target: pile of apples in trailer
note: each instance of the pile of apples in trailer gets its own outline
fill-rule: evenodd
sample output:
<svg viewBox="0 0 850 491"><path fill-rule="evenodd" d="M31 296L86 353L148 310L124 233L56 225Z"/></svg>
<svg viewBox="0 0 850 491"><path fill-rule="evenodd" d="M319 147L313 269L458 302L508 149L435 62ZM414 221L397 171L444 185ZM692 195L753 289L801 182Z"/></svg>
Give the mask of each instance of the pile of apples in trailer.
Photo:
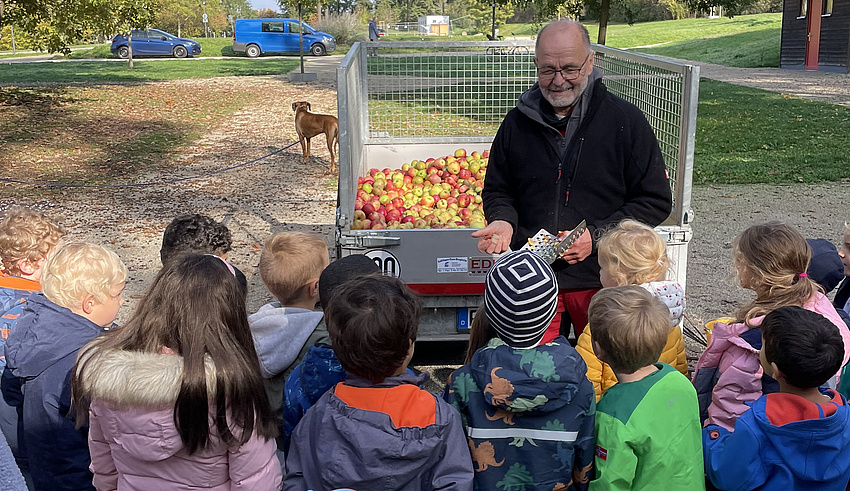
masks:
<svg viewBox="0 0 850 491"><path fill-rule="evenodd" d="M399 169L370 169L368 176L359 177L355 203L354 219L351 230L403 229L482 228L486 227L481 196L490 151L467 153L465 149L458 149L451 155L406 163Z"/></svg>

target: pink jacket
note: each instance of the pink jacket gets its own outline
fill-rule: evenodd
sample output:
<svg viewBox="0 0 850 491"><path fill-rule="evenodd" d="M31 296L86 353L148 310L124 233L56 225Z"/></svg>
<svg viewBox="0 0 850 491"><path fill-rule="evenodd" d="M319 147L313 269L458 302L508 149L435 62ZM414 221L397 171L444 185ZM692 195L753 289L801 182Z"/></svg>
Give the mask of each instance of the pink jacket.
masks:
<svg viewBox="0 0 850 491"><path fill-rule="evenodd" d="M749 405L762 395L762 382L763 370L760 363L758 350L741 336L752 328L759 326L763 319L762 315L751 320L749 326L743 323L726 324L721 322L715 322L709 345L698 361L693 377L699 400L701 412L706 424L715 424L733 432L735 423L739 416L749 409ZM826 296L817 292L810 301L803 305L805 309L818 313L829 319L839 330L844 343L845 353L842 366L850 360L850 331Z"/></svg>
<svg viewBox="0 0 850 491"><path fill-rule="evenodd" d="M276 455L274 439L267 441L255 435L242 446L227 447L221 440L214 426L215 405L210 406L209 416L211 436L208 446L189 455L174 425L173 409L180 386L183 360L178 356L111 350L83 381L92 391L90 414L89 444L92 460L90 468L94 475L93 483L98 490L176 491L205 489L218 491L243 490L280 490L282 483L281 466ZM210 361L207 365L207 386L215 392L215 367Z"/></svg>

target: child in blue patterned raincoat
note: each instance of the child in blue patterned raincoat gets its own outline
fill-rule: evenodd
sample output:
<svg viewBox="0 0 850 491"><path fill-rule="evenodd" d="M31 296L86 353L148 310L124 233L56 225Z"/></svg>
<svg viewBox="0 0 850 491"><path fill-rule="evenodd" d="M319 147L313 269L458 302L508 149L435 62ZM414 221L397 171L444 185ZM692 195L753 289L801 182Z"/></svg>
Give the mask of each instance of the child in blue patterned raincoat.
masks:
<svg viewBox="0 0 850 491"><path fill-rule="evenodd" d="M594 447L593 434L595 400L593 387L586 377L586 364L564 337L560 336L546 345L539 344L556 310L558 289L554 273L545 261L528 251L518 251L502 256L488 274L485 283L484 322L475 322L475 328L492 329L490 340L472 356L471 361L454 372L450 378L444 398L460 411L475 469L475 490L521 490L585 489L590 478Z"/></svg>

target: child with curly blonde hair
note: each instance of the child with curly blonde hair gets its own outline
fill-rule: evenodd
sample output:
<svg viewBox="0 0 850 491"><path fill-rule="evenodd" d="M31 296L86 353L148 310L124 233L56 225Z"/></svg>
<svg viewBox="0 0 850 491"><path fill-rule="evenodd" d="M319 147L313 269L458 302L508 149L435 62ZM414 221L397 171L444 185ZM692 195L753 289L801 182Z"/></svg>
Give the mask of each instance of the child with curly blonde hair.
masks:
<svg viewBox="0 0 850 491"><path fill-rule="evenodd" d="M25 207L15 206L7 210L0 222L0 373L5 366L4 346L9 335L15 328L30 295L41 290L40 282L42 267L48 255L65 233L64 228L40 212ZM17 435L18 417L16 410L0 397L0 428L20 466L26 473L27 465L24 449L20 446Z"/></svg>
<svg viewBox="0 0 850 491"><path fill-rule="evenodd" d="M85 431L76 429L70 410L71 400L70 373L79 349L111 328L124 300L122 294L127 276L127 269L115 253L98 245L86 243L68 243L59 248L45 261L41 276L43 292L30 295L26 308L6 343L7 366L3 376L2 390L5 401L14 401L23 415L21 431L35 490L72 489L92 489L92 474L89 470L90 455Z"/></svg>
<svg viewBox="0 0 850 491"><path fill-rule="evenodd" d="M652 228L635 220L627 219L603 235L598 242L598 252L601 282L604 288L631 285L639 285L664 302L670 313L670 327L666 344L658 361L671 365L684 375L688 374L688 368L682 332L679 326L685 307L684 289L679 283L666 279L671 264L666 252L666 241ZM587 376L594 385L597 402L610 387L617 383L617 378L609 365L601 361L593 350L591 339L591 327L589 324L579 337L576 348L588 365Z"/></svg>
<svg viewBox="0 0 850 491"><path fill-rule="evenodd" d="M796 306L815 312L829 319L839 331L844 344L842 367L850 360L850 331L819 286L806 275L811 256L811 248L801 234L791 226L777 221L750 226L733 241L733 265L740 286L756 293L756 298L736 311L732 322L714 322L710 343L698 362L693 379L699 397L701 417L705 424L716 424L732 432L739 416L749 409L751 403L764 394L778 392L779 384L764 372L759 359L762 339L760 326L764 316L781 307ZM835 376L830 383L834 387L838 380Z"/></svg>

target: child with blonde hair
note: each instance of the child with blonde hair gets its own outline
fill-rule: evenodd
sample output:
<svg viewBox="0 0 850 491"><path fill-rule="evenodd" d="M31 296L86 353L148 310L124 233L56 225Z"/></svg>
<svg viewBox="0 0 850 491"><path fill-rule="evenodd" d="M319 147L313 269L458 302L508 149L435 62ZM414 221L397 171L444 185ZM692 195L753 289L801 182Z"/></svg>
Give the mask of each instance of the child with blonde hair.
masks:
<svg viewBox="0 0 850 491"><path fill-rule="evenodd" d="M687 376L688 368L682 332L679 326L685 307L684 290L679 283L666 279L671 264L666 252L666 241L652 228L635 220L627 219L603 235L598 242L598 259L600 267L600 279L604 288L631 285L638 285L663 301L669 310L670 327L666 343L658 361L671 365L681 373ZM617 378L610 366L601 361L594 351L591 342L591 328L590 323L579 337L576 348L588 365L587 376L594 386L597 402L610 387L617 383Z"/></svg>
<svg viewBox="0 0 850 491"><path fill-rule="evenodd" d="M749 405L762 395L779 391L779 384L764 372L759 360L761 345L761 323L765 315L781 307L797 306L824 316L838 329L844 344L842 366L850 360L850 331L819 286L808 277L806 272L811 258L811 247L795 228L779 221L750 226L733 241L733 264L740 286L756 293L756 299L736 311L732 322L714 321L711 339L696 368L693 379L699 397L701 417L705 424L715 424L733 432L737 418L749 409ZM833 388L837 381L832 378Z"/></svg>
<svg viewBox="0 0 850 491"><path fill-rule="evenodd" d="M63 489L93 489L88 446L85 431L76 429L69 412L71 401L70 373L80 347L112 327L123 300L122 294L127 276L127 269L116 254L98 245L85 243L69 243L58 249L44 264L41 276L43 292L31 295L27 301L27 307L6 343L6 370L2 387L3 395L7 401L16 401L23 408L22 435L36 491Z"/></svg>
<svg viewBox="0 0 850 491"><path fill-rule="evenodd" d="M589 484L590 491L611 489L701 491L705 489L701 434L695 390L686 377L667 364L656 362L668 338L669 326L669 309L655 296L642 287L631 285L603 289L594 296L589 309L589 322L594 326L592 344L599 358L610 364L619 381L598 402L595 423L596 448L595 453L596 479Z"/></svg>
<svg viewBox="0 0 850 491"><path fill-rule="evenodd" d="M311 346L317 343L329 344L330 339L322 322L323 312L314 308L319 300L319 277L329 263L328 247L324 239L317 234L305 232L280 232L269 237L264 244L259 263L259 270L263 283L277 300L263 306L248 319L272 411L278 420L282 421L285 383L288 376L301 361ZM278 439L279 448L283 450L283 439Z"/></svg>
<svg viewBox="0 0 850 491"><path fill-rule="evenodd" d="M33 293L41 290L40 277L45 259L65 232L63 228L42 213L31 209L15 206L6 211L0 224L0 373L5 366L4 345L22 313L28 297ZM24 450L18 442L17 427L18 415L15 409L0 397L0 428L20 466L26 472L27 465Z"/></svg>
<svg viewBox="0 0 850 491"><path fill-rule="evenodd" d="M5 214L0 224L0 283L0 336L1 349L13 328L27 298L32 293L41 290L40 282L42 266L49 253L64 234L64 229L42 213L23 207L12 207ZM0 370L5 364L5 359L0 349Z"/></svg>

